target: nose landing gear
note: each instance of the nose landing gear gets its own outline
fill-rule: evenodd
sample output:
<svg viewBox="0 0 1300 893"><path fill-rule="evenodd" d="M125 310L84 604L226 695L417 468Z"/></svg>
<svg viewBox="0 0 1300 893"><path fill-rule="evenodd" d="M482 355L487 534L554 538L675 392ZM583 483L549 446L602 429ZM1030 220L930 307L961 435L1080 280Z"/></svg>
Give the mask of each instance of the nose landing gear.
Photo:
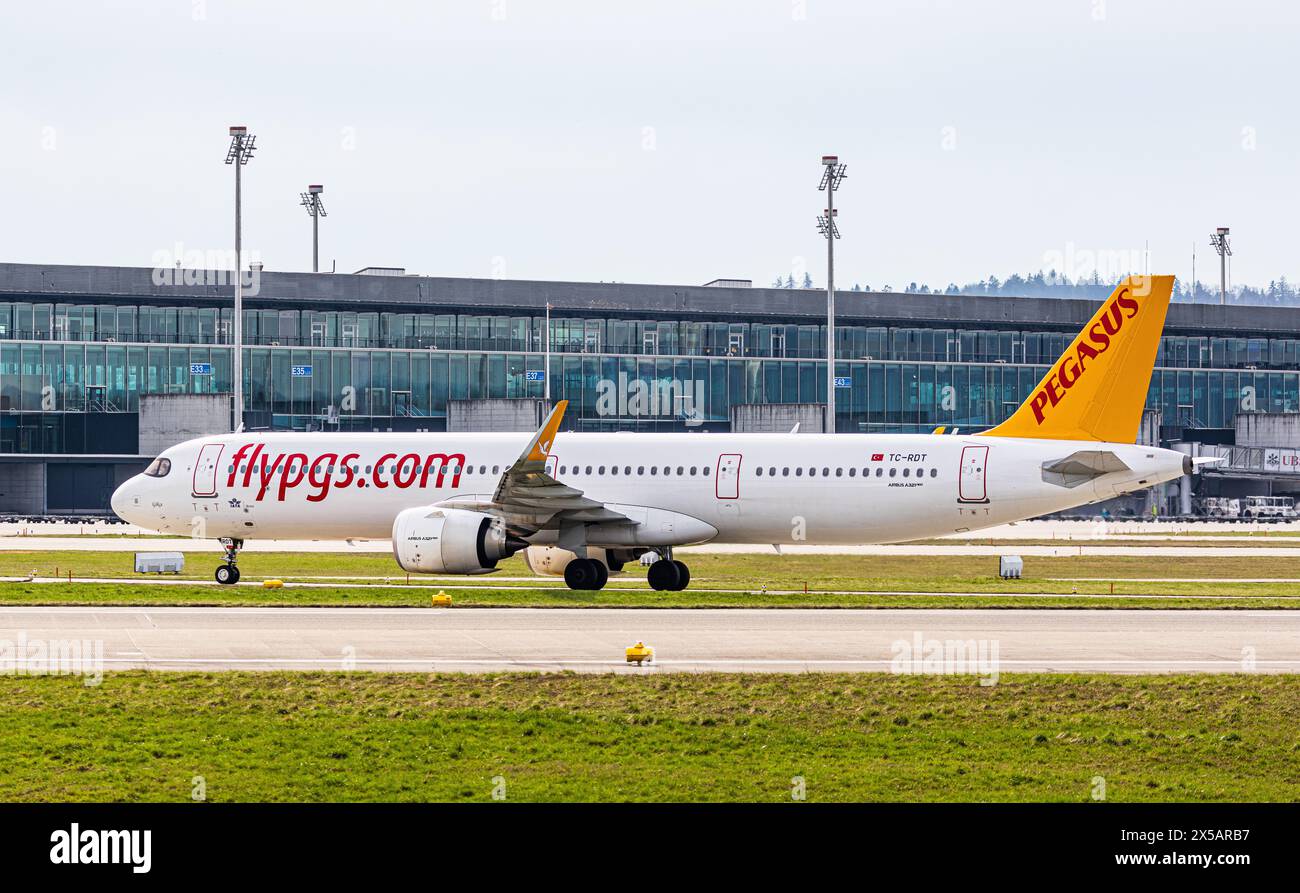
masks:
<svg viewBox="0 0 1300 893"><path fill-rule="evenodd" d="M243 539L221 538L221 542L225 550L224 559L225 563L217 568L215 574L216 581L221 584L232 585L239 581L240 573L236 563L239 550L243 547Z"/></svg>

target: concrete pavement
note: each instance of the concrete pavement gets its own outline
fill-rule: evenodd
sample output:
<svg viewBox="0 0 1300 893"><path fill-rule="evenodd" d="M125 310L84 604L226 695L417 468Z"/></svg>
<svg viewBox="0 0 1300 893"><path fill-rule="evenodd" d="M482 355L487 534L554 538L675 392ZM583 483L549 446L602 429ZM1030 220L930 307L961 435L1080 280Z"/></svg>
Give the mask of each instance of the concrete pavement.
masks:
<svg viewBox="0 0 1300 893"><path fill-rule="evenodd" d="M731 671L889 671L896 658L928 654L934 643L969 642L995 657L999 672L1300 672L1300 611L1037 610L561 609L165 608L0 607L0 641L94 640L102 642L105 669L142 668L169 670L283 669L448 671L569 670L588 672ZM624 662L624 648L640 639L657 649L653 666L633 671Z"/></svg>

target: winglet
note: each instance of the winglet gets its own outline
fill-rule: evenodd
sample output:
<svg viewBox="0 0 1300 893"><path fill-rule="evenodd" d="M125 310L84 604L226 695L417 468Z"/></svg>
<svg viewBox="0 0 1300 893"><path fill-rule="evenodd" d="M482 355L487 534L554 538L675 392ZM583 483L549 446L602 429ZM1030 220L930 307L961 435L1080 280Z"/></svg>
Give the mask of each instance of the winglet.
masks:
<svg viewBox="0 0 1300 893"><path fill-rule="evenodd" d="M545 462L549 455L557 432L568 404L568 400L560 400L555 406L529 445L525 453L526 461Z"/></svg>

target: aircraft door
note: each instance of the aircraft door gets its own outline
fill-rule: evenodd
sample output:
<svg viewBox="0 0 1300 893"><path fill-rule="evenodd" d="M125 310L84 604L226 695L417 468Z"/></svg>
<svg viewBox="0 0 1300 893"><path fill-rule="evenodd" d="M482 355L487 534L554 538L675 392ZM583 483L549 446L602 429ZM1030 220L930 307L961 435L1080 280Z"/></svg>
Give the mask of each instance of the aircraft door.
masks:
<svg viewBox="0 0 1300 893"><path fill-rule="evenodd" d="M742 456L738 454L721 454L717 463L715 482L715 494L718 499L739 499L739 476Z"/></svg>
<svg viewBox="0 0 1300 893"><path fill-rule="evenodd" d="M202 446L195 464L192 486L192 494L196 497L215 497L217 493L217 481L220 457L224 450L224 445L218 444L207 444Z"/></svg>
<svg viewBox="0 0 1300 893"><path fill-rule="evenodd" d="M987 503L986 472L989 446L965 446L962 451L959 478L959 502Z"/></svg>

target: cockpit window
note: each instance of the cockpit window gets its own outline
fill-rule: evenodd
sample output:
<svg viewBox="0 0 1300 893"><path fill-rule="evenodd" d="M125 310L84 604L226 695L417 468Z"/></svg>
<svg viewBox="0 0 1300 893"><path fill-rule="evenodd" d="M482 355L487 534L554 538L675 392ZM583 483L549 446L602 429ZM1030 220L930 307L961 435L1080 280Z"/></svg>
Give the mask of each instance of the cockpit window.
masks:
<svg viewBox="0 0 1300 893"><path fill-rule="evenodd" d="M171 461L163 457L158 457L148 466L144 472L145 475L158 478L164 477L171 471Z"/></svg>

